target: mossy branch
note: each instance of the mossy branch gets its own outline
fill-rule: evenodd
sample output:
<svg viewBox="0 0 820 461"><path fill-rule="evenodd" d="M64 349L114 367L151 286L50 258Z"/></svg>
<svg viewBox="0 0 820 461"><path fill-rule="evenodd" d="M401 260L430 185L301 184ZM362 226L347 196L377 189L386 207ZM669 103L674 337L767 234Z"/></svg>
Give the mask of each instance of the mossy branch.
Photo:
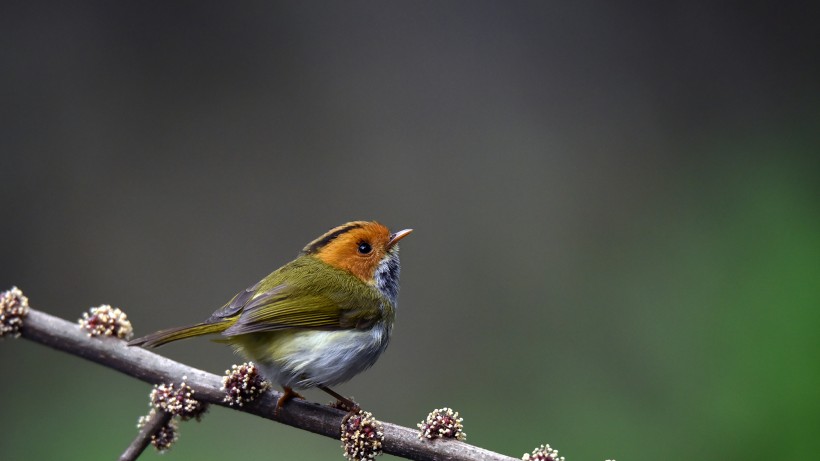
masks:
<svg viewBox="0 0 820 461"><path fill-rule="evenodd" d="M125 341L111 337L90 337L78 325L30 308L20 330L22 337L89 360L152 384L180 382L185 376L187 384L195 390L196 399L258 416L332 438L339 439L342 420L346 413L335 408L301 400L291 400L279 415L274 414L276 403L281 394L273 390L268 390L253 401L239 407L229 406L223 400L225 396L221 377L186 365L137 347L128 347ZM404 458L416 460L510 461L516 459L456 440L449 439L423 440L418 438L418 430L384 422L383 426L384 438L382 447L384 452Z"/></svg>

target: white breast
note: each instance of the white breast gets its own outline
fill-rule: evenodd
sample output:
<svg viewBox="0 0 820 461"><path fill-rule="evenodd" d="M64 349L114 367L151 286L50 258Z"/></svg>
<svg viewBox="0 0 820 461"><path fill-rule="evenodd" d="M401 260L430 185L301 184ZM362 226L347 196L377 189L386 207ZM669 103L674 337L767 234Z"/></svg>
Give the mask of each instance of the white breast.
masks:
<svg viewBox="0 0 820 461"><path fill-rule="evenodd" d="M267 378L283 386L299 388L313 387L320 384L330 386L350 380L354 376L372 366L387 346L391 325L379 323L369 330L322 331L318 330L293 330L286 332L287 338L282 338L284 347L278 350L279 360L259 360L258 364Z"/></svg>

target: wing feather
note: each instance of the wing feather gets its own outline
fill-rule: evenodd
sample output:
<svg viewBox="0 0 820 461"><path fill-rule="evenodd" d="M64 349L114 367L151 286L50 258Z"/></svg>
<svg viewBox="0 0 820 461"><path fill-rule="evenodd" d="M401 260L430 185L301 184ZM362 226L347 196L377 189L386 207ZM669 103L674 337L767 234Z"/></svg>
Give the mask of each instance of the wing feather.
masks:
<svg viewBox="0 0 820 461"><path fill-rule="evenodd" d="M331 270L321 261L306 256L293 261L256 284L239 293L210 317L209 323L228 319L237 319L221 333L227 337L251 333L292 329L350 329L358 326L370 324L382 315L382 301L377 291L365 286L353 276L341 270ZM329 286L341 287L333 290L317 288Z"/></svg>
<svg viewBox="0 0 820 461"><path fill-rule="evenodd" d="M231 336L266 331L273 331L292 328L351 328L346 321L345 309L332 299L319 294L301 292L286 285L280 285L251 300L244 308L237 321L221 334Z"/></svg>

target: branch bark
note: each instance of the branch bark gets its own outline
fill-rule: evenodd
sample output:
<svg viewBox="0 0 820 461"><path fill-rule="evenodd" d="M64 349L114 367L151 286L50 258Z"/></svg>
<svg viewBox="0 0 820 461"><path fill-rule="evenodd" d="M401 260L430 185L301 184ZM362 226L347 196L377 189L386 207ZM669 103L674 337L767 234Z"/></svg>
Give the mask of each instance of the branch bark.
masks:
<svg viewBox="0 0 820 461"><path fill-rule="evenodd" d="M221 377L186 365L137 347L128 347L124 341L109 337L89 337L78 325L31 308L24 321L22 337L89 360L152 384L181 382L183 376L187 377L186 383L195 390L197 399L236 410L252 414L331 438L339 439L341 422L346 413L330 407L301 400L290 400L285 409L275 416L274 411L280 392L270 390L242 407L229 406L223 402L224 393L221 389L222 382ZM423 461L443 460L456 461L511 461L516 459L459 441L450 439L420 440L416 429L383 422L384 432L383 452L409 459Z"/></svg>

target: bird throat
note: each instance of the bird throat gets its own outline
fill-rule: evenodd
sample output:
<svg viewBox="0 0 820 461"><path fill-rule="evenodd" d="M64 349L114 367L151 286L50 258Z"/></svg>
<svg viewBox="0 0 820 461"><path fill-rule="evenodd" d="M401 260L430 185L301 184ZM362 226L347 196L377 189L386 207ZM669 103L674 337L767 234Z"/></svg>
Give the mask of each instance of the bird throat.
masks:
<svg viewBox="0 0 820 461"><path fill-rule="evenodd" d="M396 308L399 289L400 266L399 257L399 249L397 245L388 251L388 252L382 259L376 269L374 276L376 287L385 297L389 299L394 308Z"/></svg>

